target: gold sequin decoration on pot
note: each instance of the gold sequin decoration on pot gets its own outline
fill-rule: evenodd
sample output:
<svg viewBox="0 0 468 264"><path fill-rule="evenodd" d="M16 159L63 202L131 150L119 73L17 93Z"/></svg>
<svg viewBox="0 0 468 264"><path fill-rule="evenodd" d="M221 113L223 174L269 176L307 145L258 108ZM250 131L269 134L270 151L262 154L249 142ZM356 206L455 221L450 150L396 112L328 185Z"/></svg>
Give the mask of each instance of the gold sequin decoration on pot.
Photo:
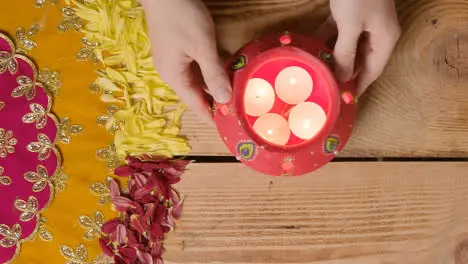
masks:
<svg viewBox="0 0 468 264"><path fill-rule="evenodd" d="M17 144L17 140L13 136L13 132L10 130L6 131L2 128L0 128L0 158L6 158L7 155L15 152L14 146Z"/></svg>
<svg viewBox="0 0 468 264"><path fill-rule="evenodd" d="M15 98L22 97L20 96L25 96L27 100L30 100L34 98L36 94L36 89L34 81L29 78L30 77L24 76L18 76L17 79L18 86L12 91L11 96Z"/></svg>
<svg viewBox="0 0 468 264"><path fill-rule="evenodd" d="M73 30L78 31L83 27L84 22L80 17L76 15L76 11L70 6L65 6L61 9L63 17L63 19L59 24L57 27L58 31L65 32L71 29L75 29Z"/></svg>
<svg viewBox="0 0 468 264"><path fill-rule="evenodd" d="M5 248L9 248L14 246L17 244L21 237L22 231L21 226L18 224L14 224L11 228L4 224L0 224L0 235L4 237L0 240L0 246Z"/></svg>
<svg viewBox="0 0 468 264"><path fill-rule="evenodd" d="M37 81L42 83L48 91L54 95L54 96L58 96L60 94L62 86L62 83L59 72L55 71L46 68L44 69L39 71Z"/></svg>
<svg viewBox="0 0 468 264"><path fill-rule="evenodd" d="M20 220L24 222L26 222L32 220L35 216L37 212L39 206L38 201L34 196L30 196L27 202L21 199L17 199L14 204L15 208L20 211L22 212L20 216Z"/></svg>
<svg viewBox="0 0 468 264"><path fill-rule="evenodd" d="M40 8L44 7L47 3L50 3L54 5L57 4L58 0L34 0L34 3L35 7Z"/></svg>
<svg viewBox="0 0 468 264"><path fill-rule="evenodd" d="M26 146L28 151L38 153L38 159L42 161L43 160L47 159L49 157L53 147L52 143L48 137L47 135L41 133L37 135L38 142L34 142L30 143Z"/></svg>
<svg viewBox="0 0 468 264"><path fill-rule="evenodd" d="M66 259L68 264L110 264L114 263L113 260L103 254L100 254L90 261L88 261L88 252L84 244L79 244L75 250L71 247L67 245L62 245L60 248L60 252L62 256Z"/></svg>
<svg viewBox="0 0 468 264"><path fill-rule="evenodd" d="M107 113L101 115L97 117L96 122L98 125L105 126L108 131L112 134L116 134L114 133L120 129L120 127L119 122L114 120L113 115L121 109L118 106L114 105L111 105L107 106Z"/></svg>
<svg viewBox="0 0 468 264"><path fill-rule="evenodd" d="M18 69L18 62L16 59L13 50L13 54L10 53L6 51L0 51L0 74L2 74L7 70L8 70L10 74L16 74Z"/></svg>
<svg viewBox="0 0 468 264"><path fill-rule="evenodd" d="M70 119L67 117L65 117L60 120L58 138L61 143L65 144L69 144L71 141L71 136L75 136L83 132L83 127L79 125L74 124L70 126Z"/></svg>
<svg viewBox="0 0 468 264"><path fill-rule="evenodd" d="M25 50L28 51L36 47L37 47L37 43L31 38L38 33L39 29L39 25L38 24L34 24L27 29L27 30L22 27L19 27L16 32L16 40L17 44L20 48Z"/></svg>
<svg viewBox="0 0 468 264"><path fill-rule="evenodd" d="M32 104L31 103L29 107L31 111L31 113L30 113L25 114L22 118L22 122L29 124L34 123L35 123L35 125L36 129L40 129L44 128L47 124L48 117L47 114L46 110L42 107L42 105L35 103Z"/></svg>
<svg viewBox="0 0 468 264"><path fill-rule="evenodd" d="M46 228L46 224L47 220L45 217L41 216L40 216L39 220L39 224L38 233L41 240L48 242L52 241L53 239L52 233Z"/></svg>
<svg viewBox="0 0 468 264"><path fill-rule="evenodd" d="M109 147L98 149L96 152L96 156L99 160L104 161L107 163L107 167L110 169L114 169L121 165L121 160L117 153L116 154L116 149L114 144L112 144L108 146Z"/></svg>
<svg viewBox="0 0 468 264"><path fill-rule="evenodd" d="M79 223L82 228L86 230L85 235L84 233L83 239L90 241L94 240L100 237L101 235L101 228L104 223L104 216L102 212L100 211L96 211L93 217L88 216L84 215L79 217Z"/></svg>
<svg viewBox="0 0 468 264"><path fill-rule="evenodd" d="M33 192L39 192L45 189L49 182L49 177L48 173L47 168L41 165L37 165L37 172L30 171L25 173L24 176L25 180L29 182L34 183L33 184L32 188Z"/></svg>
<svg viewBox="0 0 468 264"><path fill-rule="evenodd" d="M64 168L63 167L53 176L52 181L52 182L54 186L55 193L63 192L66 188L68 179L68 175L64 172Z"/></svg>
<svg viewBox="0 0 468 264"><path fill-rule="evenodd" d="M0 166L0 185L6 185L4 186L11 185L12 181L10 177L5 175L4 174L4 168Z"/></svg>
<svg viewBox="0 0 468 264"><path fill-rule="evenodd" d="M77 60L82 61L91 61L95 63L97 63L99 60L94 52L94 50L98 45L98 43L90 41L86 38L83 37L81 40L83 47L78 51L76 56Z"/></svg>
<svg viewBox="0 0 468 264"><path fill-rule="evenodd" d="M104 182L95 182L91 184L90 189L91 193L94 195L99 197L99 204L101 205L105 205L111 203L112 199L111 200L110 187L110 183L113 179L110 177L106 177Z"/></svg>

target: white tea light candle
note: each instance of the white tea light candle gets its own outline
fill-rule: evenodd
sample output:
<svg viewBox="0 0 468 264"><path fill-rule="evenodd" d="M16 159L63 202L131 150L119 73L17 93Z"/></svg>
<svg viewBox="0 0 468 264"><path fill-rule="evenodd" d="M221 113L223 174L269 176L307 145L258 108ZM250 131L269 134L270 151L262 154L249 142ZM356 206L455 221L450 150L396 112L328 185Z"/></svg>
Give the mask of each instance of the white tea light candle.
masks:
<svg viewBox="0 0 468 264"><path fill-rule="evenodd" d="M310 102L303 102L292 108L292 109L289 115L289 126L293 134L302 139L307 140L311 139L318 134L325 124L327 118L325 113L323 109L318 104Z"/></svg>
<svg viewBox="0 0 468 264"><path fill-rule="evenodd" d="M268 113L259 117L256 121L253 126L254 131L265 140L274 144L281 145L286 145L289 140L291 134L287 120L279 114L272 113Z"/></svg>
<svg viewBox="0 0 468 264"><path fill-rule="evenodd" d="M305 69L295 66L284 68L276 77L275 84L275 89L276 93L280 99L288 104L296 105L305 101L309 98L312 92L313 88L313 80L309 73Z"/></svg>
<svg viewBox="0 0 468 264"><path fill-rule="evenodd" d="M269 112L272 108L274 104L275 100L275 94L272 86L266 80L259 78L253 78L248 81L244 96L244 103L245 111L248 115L253 116L261 116L261 115Z"/></svg>

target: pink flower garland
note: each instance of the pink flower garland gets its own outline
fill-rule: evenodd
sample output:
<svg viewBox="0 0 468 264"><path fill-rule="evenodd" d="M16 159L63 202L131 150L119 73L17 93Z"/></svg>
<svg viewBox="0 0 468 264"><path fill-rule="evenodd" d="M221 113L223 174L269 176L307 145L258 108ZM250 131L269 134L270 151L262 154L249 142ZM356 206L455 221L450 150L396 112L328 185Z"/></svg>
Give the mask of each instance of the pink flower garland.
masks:
<svg viewBox="0 0 468 264"><path fill-rule="evenodd" d="M110 186L112 201L112 208L116 211L121 213L121 218L113 219L105 223L102 227L103 236L99 240L100 246L106 255L113 258L116 264L163 264L162 256L163 250L162 242L165 234L174 228L176 220L181 216L182 204L178 192L173 189L172 185L178 183L180 179L190 161L161 159L153 160L147 157L140 158L128 157L127 161L128 165L117 168L114 173L121 177L128 177L128 193L122 193L117 182L113 181Z"/></svg>

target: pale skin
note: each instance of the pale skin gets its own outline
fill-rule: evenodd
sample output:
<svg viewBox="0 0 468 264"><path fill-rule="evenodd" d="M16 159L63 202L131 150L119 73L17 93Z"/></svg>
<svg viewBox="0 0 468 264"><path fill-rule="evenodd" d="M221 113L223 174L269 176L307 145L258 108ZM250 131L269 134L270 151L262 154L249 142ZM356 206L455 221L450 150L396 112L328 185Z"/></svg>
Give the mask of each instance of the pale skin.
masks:
<svg viewBox="0 0 468 264"><path fill-rule="evenodd" d="M152 44L154 65L164 81L168 83L180 97L193 110L206 122L213 124L212 116L205 96L205 92L211 95L217 102L226 103L231 99L231 88L229 79L218 56L213 21L207 9L201 0L144 0L143 5L146 11L149 34ZM334 48L335 72L337 79L342 82L355 78L357 83L358 94L360 95L382 74L396 44L400 36L400 28L396 14L394 0L330 0L331 16L316 32L315 37L323 41L327 41L338 33L337 41ZM192 66L197 63L200 70Z"/></svg>

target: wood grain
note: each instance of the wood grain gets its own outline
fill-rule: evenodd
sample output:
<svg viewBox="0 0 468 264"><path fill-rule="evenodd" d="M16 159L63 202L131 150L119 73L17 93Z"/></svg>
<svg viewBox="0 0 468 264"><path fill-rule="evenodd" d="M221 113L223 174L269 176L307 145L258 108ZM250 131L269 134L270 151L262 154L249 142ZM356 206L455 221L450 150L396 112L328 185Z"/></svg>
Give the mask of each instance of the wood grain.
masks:
<svg viewBox="0 0 468 264"><path fill-rule="evenodd" d="M327 167L313 174L295 178L272 178L255 173L240 164L193 164L177 188L186 197L182 219L177 224L177 229L165 242L165 262L174 264L215 263L264 263L381 264L466 264L468 260L468 163L333 163Z"/></svg>
<svg viewBox="0 0 468 264"><path fill-rule="evenodd" d="M340 156L347 157L458 157L468 155L468 0L398 0L397 5L400 19L403 29L403 35L383 76L360 101L360 114L353 137ZM259 35L269 31L290 30L312 35L315 29L328 15L327 1L307 0L219 0L206 2L216 19L220 46L225 50L232 53L245 43ZM231 155L220 140L217 131L204 125L191 113L186 113L183 122L183 132L191 141L193 148L193 155Z"/></svg>

